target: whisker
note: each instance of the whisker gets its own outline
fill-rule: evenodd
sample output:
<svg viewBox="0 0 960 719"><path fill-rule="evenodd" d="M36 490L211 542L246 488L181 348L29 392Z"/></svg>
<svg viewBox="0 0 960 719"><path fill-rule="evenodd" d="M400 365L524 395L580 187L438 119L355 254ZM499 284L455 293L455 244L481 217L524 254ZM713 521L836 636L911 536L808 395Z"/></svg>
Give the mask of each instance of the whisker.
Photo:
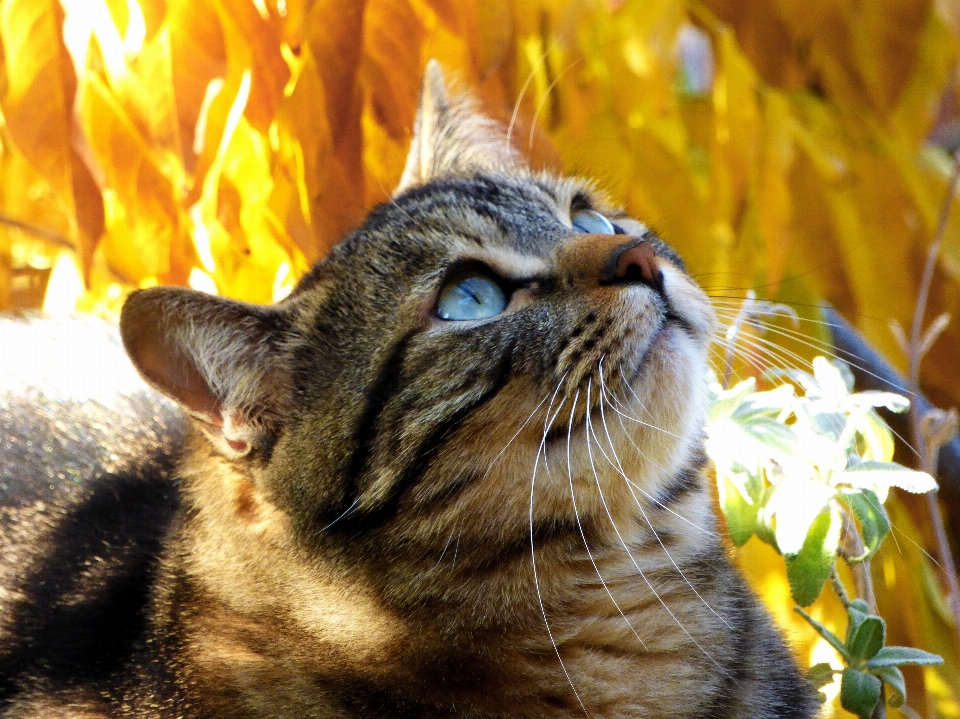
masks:
<svg viewBox="0 0 960 719"><path fill-rule="evenodd" d="M509 447L516 439L530 422L543 405L548 400L548 396L545 396L529 415L520 427L507 442L495 458L491 462L482 479L487 478L492 470L494 465L500 460ZM558 391L566 376L565 372L558 385ZM555 390L553 397L557 396Z"/></svg>
<svg viewBox="0 0 960 719"><path fill-rule="evenodd" d="M508 150L511 146L512 136L513 129L516 123L523 98L531 83L535 77L539 66L546 61L548 52L545 47L538 60L537 63L533 64L521 88L514 105L510 121L509 121L505 137L505 143Z"/></svg>
<svg viewBox="0 0 960 719"><path fill-rule="evenodd" d="M677 512L651 494L627 477L624 477L627 482L643 494L646 499L658 507L666 511L701 532L711 537L718 537L717 533L702 527ZM623 424L622 416L619 412L618 421L624 436L641 457L652 464L658 469L664 469L661 464L650 459L642 449L633 441L631 434ZM601 375L601 400L605 391L610 396L614 396L607 391ZM633 499L639 503L635 495ZM601 416L603 419L603 412L601 408Z"/></svg>
<svg viewBox="0 0 960 719"><path fill-rule="evenodd" d="M640 567L621 534L618 528L603 494L601 485L596 468L590 441L591 427L590 412L586 411L586 445L589 459L597 486L600 499L605 511L620 542L638 573L655 597L664 608L677 625L696 647L719 669L726 674L727 670L715 660L689 632L676 616L653 586ZM588 381L587 392L587 406L589 409L592 378Z"/></svg>
<svg viewBox="0 0 960 719"><path fill-rule="evenodd" d="M586 552L605 591L625 622L645 650L646 646L612 594L606 582L603 577L591 551L581 522L573 483L571 453L572 435L572 430L574 419L574 412L579 394L579 389L575 396L567 429L567 443L566 452L568 480L571 499L578 527Z"/></svg>
<svg viewBox="0 0 960 719"><path fill-rule="evenodd" d="M753 361L759 366L766 365L775 369L789 370L808 365L806 359L765 337L741 334L734 343L733 350L736 354ZM812 338L797 330L781 327L757 318L751 318L743 323L759 331L777 335L824 353L832 358L841 359L853 368L879 380L883 379L865 367L849 359L861 360L860 356L845 350L837 351L826 343ZM732 319L737 317L740 310L738 306L731 303L713 303L722 307L716 311L719 318ZM919 548L938 568L942 569L936 559L923 547L891 522L891 529L901 534ZM920 455L907 439L888 425L889 431L916 456ZM833 327L837 325L826 321L807 318L799 318L811 323ZM906 395L917 396L907 388L901 387L895 389ZM902 552L895 533L891 531L891 535L898 551Z"/></svg>
<svg viewBox="0 0 960 719"><path fill-rule="evenodd" d="M767 357L770 361L767 363L775 369L789 370L795 367L788 363L780 356L772 354L772 351L763 347L757 347L747 348L740 346L736 352L742 356L748 356L755 359L759 357ZM919 454L908 439L888 425L889 431L906 446L909 451L919 458ZM760 338L754 338L750 340L777 347L774 342ZM758 359L756 364L763 364Z"/></svg>
<svg viewBox="0 0 960 719"><path fill-rule="evenodd" d="M730 629L730 626L723 617L712 608L688 579L675 561L656 530L639 500L633 492L632 487L633 483L628 481L627 486L632 495L643 518L654 537L674 568L688 586L702 603ZM600 408L601 418L610 450L616 462L612 461L603 449L602 445L594 433L597 448L612 467L625 479L627 478L615 449L605 417L603 397L601 396ZM588 436L592 431L592 424L588 421L587 426Z"/></svg>
<svg viewBox="0 0 960 719"><path fill-rule="evenodd" d="M753 318L744 323L757 329L789 339L830 357L842 360L852 367L865 374L879 380L885 380L862 364L862 358L850 351L836 348L826 342L809 336L800 331L782 327ZM732 305L730 310L725 312L717 310L717 315L723 319L733 319L736 314ZM807 318L800 318L801 320L834 328L836 325L826 321ZM774 342L756 336L756 339L785 350ZM907 387L900 387L896 389L904 394L915 395ZM807 364L806 359L793 353L802 366Z"/></svg>
<svg viewBox="0 0 960 719"><path fill-rule="evenodd" d="M349 514L353 510L354 510L360 501L359 495L350 506L339 516L317 532L317 534L321 534L334 525Z"/></svg>
<svg viewBox="0 0 960 719"><path fill-rule="evenodd" d="M560 653L547 616L540 586L535 554L534 515L533 511L535 491L535 480L541 454L546 458L545 446L547 437L553 421L559 413L559 407L557 413L547 420L536 456L531 479L528 516L532 568L538 601L547 632L563 672L584 714L589 718L589 714L584 704ZM554 393L554 399L562 386L562 380ZM553 404L552 399L547 411L548 416ZM561 409L566 400L561 401Z"/></svg>
<svg viewBox="0 0 960 719"><path fill-rule="evenodd" d="M528 140L528 151L532 151L533 147L535 130L538 119L543 106L550 98L550 94L561 80L580 60L578 59L572 62L561 72L557 76L547 87L536 108L531 122ZM549 52L545 49L542 61L546 64Z"/></svg>

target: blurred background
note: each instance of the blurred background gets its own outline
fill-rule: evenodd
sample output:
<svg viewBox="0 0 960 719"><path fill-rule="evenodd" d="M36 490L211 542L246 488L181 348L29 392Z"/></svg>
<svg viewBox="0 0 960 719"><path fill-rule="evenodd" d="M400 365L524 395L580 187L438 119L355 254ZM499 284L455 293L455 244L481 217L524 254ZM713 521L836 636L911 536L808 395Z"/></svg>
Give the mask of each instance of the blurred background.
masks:
<svg viewBox="0 0 960 719"><path fill-rule="evenodd" d="M847 317L892 366L904 372L907 362L889 324L910 328L926 256L944 207L960 133L960 2L947 0L0 0L0 310L78 311L113 318L132 289L171 283L256 302L279 301L309 267L392 191L404 164L424 63L436 57L459 87L476 95L486 112L512 127L511 140L536 166L595 177L613 198L675 245L725 316L734 313L747 292L792 306L799 316L796 339L772 338L800 365L825 338L818 307L825 300ZM896 495L887 504L896 529L872 564L881 612L889 623L889 643L916 646L944 655L944 667L906 669L909 706L891 716L960 717L960 648L937 563L926 504L918 498ZM780 557L755 539L737 552L749 576L789 633L802 662L830 661L833 650L794 615ZM923 362L921 377L925 393L940 407L960 406L960 322L953 320ZM960 313L960 210L956 206L946 224L926 314ZM842 633L845 615L827 591L810 613ZM737 375L760 374L772 359L756 353L736 367ZM960 505L946 503L955 528Z"/></svg>

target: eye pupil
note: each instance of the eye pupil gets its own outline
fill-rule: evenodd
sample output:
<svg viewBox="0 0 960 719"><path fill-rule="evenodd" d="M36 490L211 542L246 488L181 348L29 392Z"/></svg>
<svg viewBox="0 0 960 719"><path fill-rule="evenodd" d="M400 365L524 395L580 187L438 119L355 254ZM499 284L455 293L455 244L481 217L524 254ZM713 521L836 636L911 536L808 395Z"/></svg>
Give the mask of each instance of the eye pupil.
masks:
<svg viewBox="0 0 960 719"><path fill-rule="evenodd" d="M582 232L590 234L616 234L616 228L608 219L601 214L593 210L581 210L574 214L571 220L573 227Z"/></svg>
<svg viewBox="0 0 960 719"><path fill-rule="evenodd" d="M438 298L436 314L441 319L457 321L484 319L493 317L503 312L507 305L507 297L500 285L488 275L480 270L472 270L465 273L457 274L445 284Z"/></svg>

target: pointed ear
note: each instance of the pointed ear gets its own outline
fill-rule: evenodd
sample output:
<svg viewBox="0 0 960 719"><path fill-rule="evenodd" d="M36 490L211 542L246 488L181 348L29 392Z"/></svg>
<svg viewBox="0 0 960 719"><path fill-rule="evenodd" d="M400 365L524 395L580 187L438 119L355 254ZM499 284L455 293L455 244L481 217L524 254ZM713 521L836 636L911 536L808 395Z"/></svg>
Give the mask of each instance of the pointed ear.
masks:
<svg viewBox="0 0 960 719"><path fill-rule="evenodd" d="M476 110L473 102L467 97L450 97L439 62L431 59L427 64L422 82L420 98L411 145L402 176L394 195L440 176L464 174L480 171L509 171L521 164L498 124Z"/></svg>
<svg viewBox="0 0 960 719"><path fill-rule="evenodd" d="M180 403L200 424L221 453L232 459L244 456L255 445L275 429L285 401L290 395L289 376L281 343L289 320L281 308L246 304L182 288L162 287L132 293L123 307L120 326L123 343L136 368L151 385Z"/></svg>

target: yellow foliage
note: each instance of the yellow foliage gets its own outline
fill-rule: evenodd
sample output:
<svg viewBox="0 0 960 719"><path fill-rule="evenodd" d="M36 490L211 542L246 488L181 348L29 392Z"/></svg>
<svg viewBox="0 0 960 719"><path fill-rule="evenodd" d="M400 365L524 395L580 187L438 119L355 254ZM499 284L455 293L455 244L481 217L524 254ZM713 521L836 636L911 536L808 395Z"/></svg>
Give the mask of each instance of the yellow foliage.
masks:
<svg viewBox="0 0 960 719"><path fill-rule="evenodd" d="M541 164L598 178L614 197L674 244L723 310L747 289L801 307L826 299L851 318L887 358L903 364L886 322L910 323L923 260L946 192L949 157L924 141L944 113L956 112L960 11L948 0L520 0L0 0L0 146L0 308L40 307L55 259L56 302L111 316L132 288L175 282L263 303L278 298L375 204L387 198L403 167L423 65L433 56L481 96L486 111L512 126L512 141ZM909 702L922 716L960 716L960 650L942 605L937 569L920 549L926 531L901 504L893 505L897 542L889 541L875 563L881 605L891 621L894 642L932 649L948 658L944 667L908 672ZM788 591L777 561L753 541L742 551L746 569L790 631L804 660L819 651L814 633L789 611ZM924 386L944 404L960 404L960 325L954 321L925 362ZM960 207L953 207L928 316L956 309L960 300ZM813 614L836 628L843 612L826 598ZM68 276L79 265L85 290ZM56 258L67 248L76 261Z"/></svg>

